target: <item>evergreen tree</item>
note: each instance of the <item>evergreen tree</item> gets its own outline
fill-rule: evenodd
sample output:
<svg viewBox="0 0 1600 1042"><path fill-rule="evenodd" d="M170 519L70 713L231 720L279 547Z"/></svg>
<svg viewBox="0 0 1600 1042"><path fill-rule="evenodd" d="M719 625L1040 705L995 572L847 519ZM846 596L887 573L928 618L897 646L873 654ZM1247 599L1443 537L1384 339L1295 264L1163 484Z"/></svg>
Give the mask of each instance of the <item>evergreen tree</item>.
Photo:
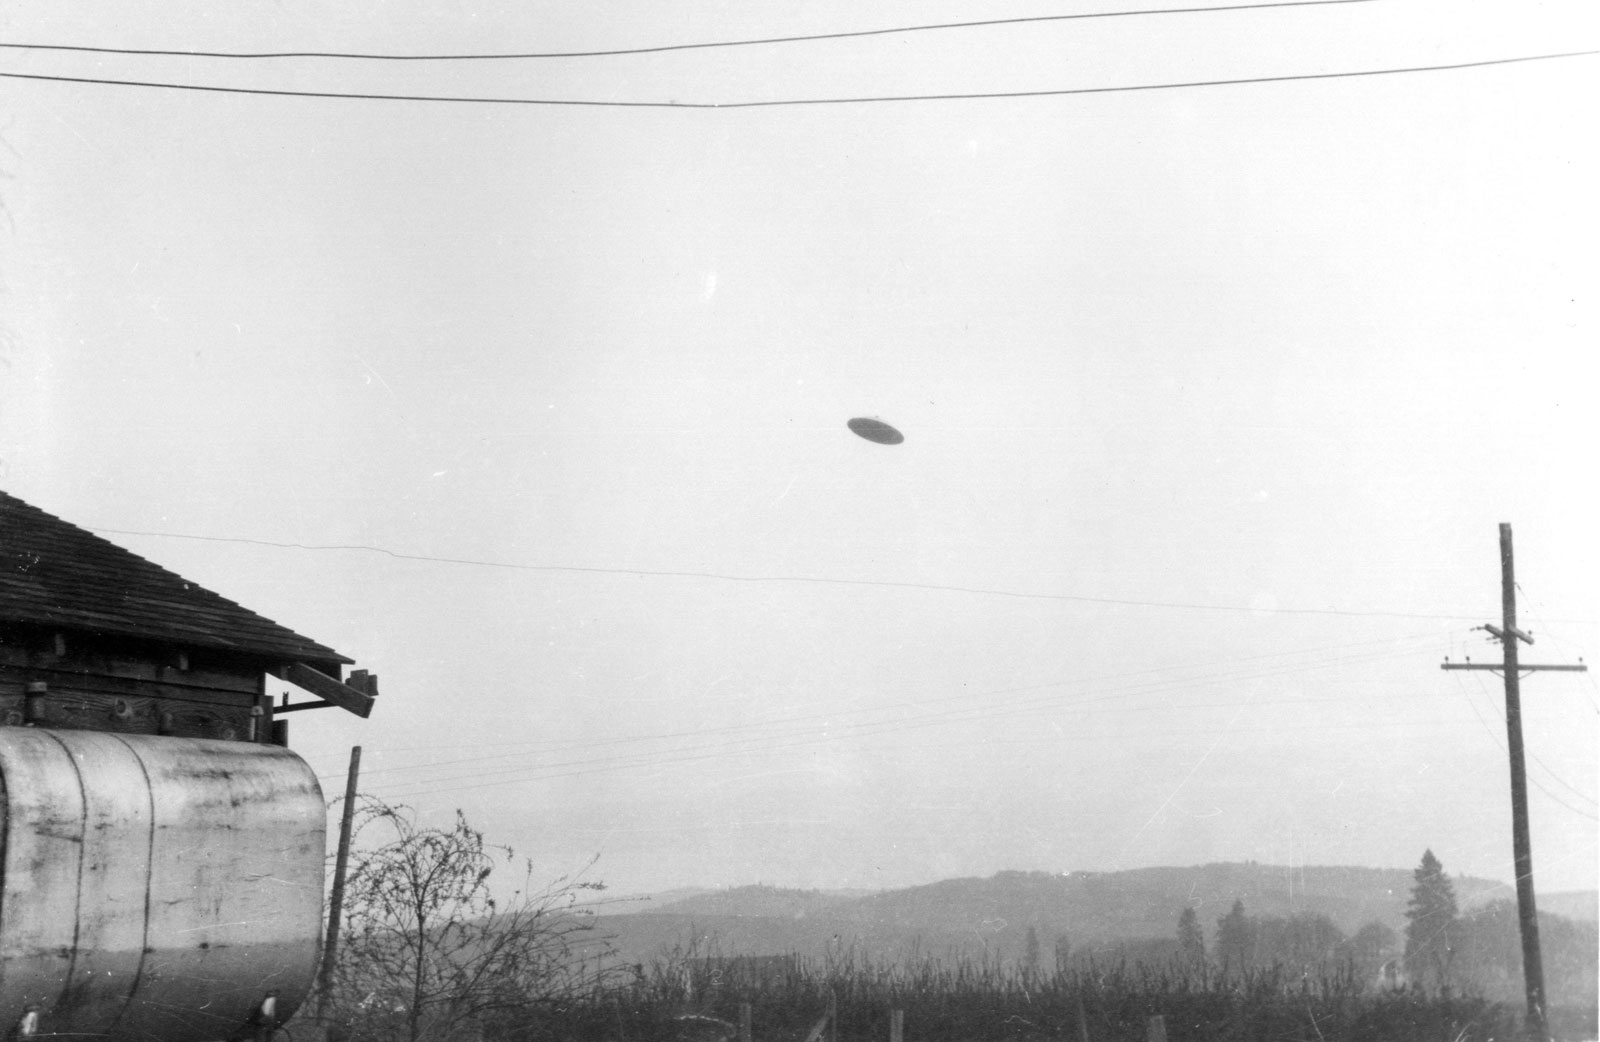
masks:
<svg viewBox="0 0 1600 1042"><path fill-rule="evenodd" d="M1254 924L1246 914L1241 900L1237 899L1228 915L1218 920L1217 938L1215 947L1216 957L1224 974L1231 972L1242 973L1249 969L1254 960L1255 935Z"/></svg>
<svg viewBox="0 0 1600 1042"><path fill-rule="evenodd" d="M1204 936L1194 909L1187 906L1180 915L1177 928L1178 954L1181 964L1188 970L1197 970L1204 966L1206 958Z"/></svg>
<svg viewBox="0 0 1600 1042"><path fill-rule="evenodd" d="M1442 991L1450 986L1450 972L1458 944L1460 929L1457 904L1452 885L1446 876L1439 861L1430 849L1425 851L1419 866L1413 873L1415 882L1406 913L1407 920L1404 958L1407 972L1413 982Z"/></svg>

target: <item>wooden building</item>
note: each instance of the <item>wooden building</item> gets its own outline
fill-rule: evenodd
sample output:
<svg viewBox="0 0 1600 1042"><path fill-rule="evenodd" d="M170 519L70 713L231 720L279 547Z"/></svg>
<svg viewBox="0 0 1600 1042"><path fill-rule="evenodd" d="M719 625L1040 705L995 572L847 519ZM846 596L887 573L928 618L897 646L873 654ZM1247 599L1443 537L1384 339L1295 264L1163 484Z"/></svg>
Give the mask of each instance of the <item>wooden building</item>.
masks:
<svg viewBox="0 0 1600 1042"><path fill-rule="evenodd" d="M77 526L0 491L0 726L10 725L287 744L286 712L336 706L366 718L376 695L376 678L360 670L343 675L352 660ZM273 704L267 677L280 678L317 697L295 703Z"/></svg>
<svg viewBox="0 0 1600 1042"><path fill-rule="evenodd" d="M344 677L350 659L107 541L0 492L0 1030L8 1038L40 1036L204 1042L264 1035L299 1009L309 992L320 948L326 817L324 796L312 768L286 746L285 712L333 705L366 717L377 693L374 679L359 671ZM280 677L316 697L273 706L267 677Z"/></svg>

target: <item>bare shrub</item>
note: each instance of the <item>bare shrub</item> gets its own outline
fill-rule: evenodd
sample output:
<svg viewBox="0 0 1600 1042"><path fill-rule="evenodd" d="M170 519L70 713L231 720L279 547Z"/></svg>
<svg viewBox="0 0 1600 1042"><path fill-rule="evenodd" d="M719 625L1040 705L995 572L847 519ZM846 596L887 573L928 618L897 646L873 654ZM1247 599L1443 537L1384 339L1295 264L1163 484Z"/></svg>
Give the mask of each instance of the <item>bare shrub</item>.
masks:
<svg viewBox="0 0 1600 1042"><path fill-rule="evenodd" d="M579 958L574 948L581 939L593 943L594 914L579 901L604 888L600 883L565 877L543 886L535 885L530 864L509 847L490 843L459 813L447 828L419 826L412 810L364 797L345 889L342 932L327 1009L329 1023L350 1042L424 1042L473 1039L502 1034L507 1026L538 1019L549 1010L590 995L605 982L606 972L595 957Z"/></svg>

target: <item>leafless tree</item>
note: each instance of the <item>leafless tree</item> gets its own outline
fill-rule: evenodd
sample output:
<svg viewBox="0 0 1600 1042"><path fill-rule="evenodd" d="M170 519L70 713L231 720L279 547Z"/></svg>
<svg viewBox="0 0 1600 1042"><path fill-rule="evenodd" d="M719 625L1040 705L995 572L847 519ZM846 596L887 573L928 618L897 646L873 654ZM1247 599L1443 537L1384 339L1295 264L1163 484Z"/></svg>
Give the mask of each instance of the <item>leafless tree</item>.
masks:
<svg viewBox="0 0 1600 1042"><path fill-rule="evenodd" d="M488 1025L510 1025L556 1003L590 992L605 979L593 914L583 900L604 887L600 883L565 877L543 886L534 886L531 865L508 847L492 844L459 813L448 828L419 826L412 810L364 797L345 890L342 932L329 1008L352 1040L379 1042L426 1042L483 1038Z"/></svg>

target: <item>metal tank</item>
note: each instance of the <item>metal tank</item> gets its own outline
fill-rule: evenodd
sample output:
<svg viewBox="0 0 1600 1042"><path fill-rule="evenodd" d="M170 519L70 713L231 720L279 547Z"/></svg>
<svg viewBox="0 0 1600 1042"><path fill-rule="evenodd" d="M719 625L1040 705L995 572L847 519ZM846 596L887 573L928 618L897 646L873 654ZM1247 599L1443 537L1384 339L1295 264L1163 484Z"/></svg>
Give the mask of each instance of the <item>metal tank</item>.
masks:
<svg viewBox="0 0 1600 1042"><path fill-rule="evenodd" d="M317 960L322 910L325 809L317 779L299 757L282 747L213 740L0 726L0 1033L197 1042L254 1036L248 1026L270 994L275 996L275 1020L285 1021L307 996Z"/></svg>

